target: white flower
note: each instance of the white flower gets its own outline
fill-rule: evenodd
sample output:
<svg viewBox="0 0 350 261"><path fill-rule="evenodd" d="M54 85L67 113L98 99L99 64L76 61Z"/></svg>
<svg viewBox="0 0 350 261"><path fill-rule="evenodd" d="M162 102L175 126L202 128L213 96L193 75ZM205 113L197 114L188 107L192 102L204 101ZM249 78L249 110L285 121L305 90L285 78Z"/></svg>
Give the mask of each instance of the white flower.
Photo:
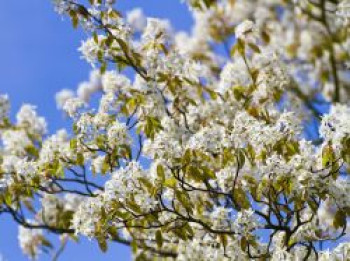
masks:
<svg viewBox="0 0 350 261"><path fill-rule="evenodd" d="M232 221L229 221L230 217L230 213L232 210L227 208L221 207L215 207L213 211L210 214L210 219L212 222L213 228L216 229L230 229L230 222Z"/></svg>
<svg viewBox="0 0 350 261"><path fill-rule="evenodd" d="M68 115L68 116L73 118L73 117L77 116L78 110L84 107L85 105L84 101L78 98L72 98L68 100L64 103L63 109Z"/></svg>
<svg viewBox="0 0 350 261"><path fill-rule="evenodd" d="M36 110L35 112L36 107L28 104L24 104L20 109L16 116L18 125L27 127L27 130L31 132L33 134L37 134L42 135L46 133L47 129L47 124L44 118L42 117L38 117Z"/></svg>
<svg viewBox="0 0 350 261"><path fill-rule="evenodd" d="M77 97L81 99L83 101L87 103L88 102L89 102L91 96L95 91L94 86L92 85L88 82L83 82L79 84L77 91Z"/></svg>
<svg viewBox="0 0 350 261"><path fill-rule="evenodd" d="M215 153L219 151L225 147L228 146L228 142L229 142L227 134L225 132L224 128L218 126L213 127L207 127L203 128L194 135L189 139L187 147L193 149L198 149L206 151Z"/></svg>
<svg viewBox="0 0 350 261"><path fill-rule="evenodd" d="M252 82L251 77L248 71L244 62L241 58L237 58L232 62L230 62L225 65L221 72L220 77L220 81L218 86L218 90L222 93L224 93L231 88L235 86L247 86Z"/></svg>
<svg viewBox="0 0 350 261"><path fill-rule="evenodd" d="M116 98L115 94L111 92L109 92L101 96L99 107L99 113L107 113L112 111L117 108L116 101L115 103Z"/></svg>
<svg viewBox="0 0 350 261"><path fill-rule="evenodd" d="M89 63L93 66L97 61L99 51L103 51L102 50L99 44L100 42L104 37L105 36L99 35L98 37L98 41L96 42L94 38L90 38L85 41L83 41L82 40L81 45L78 49L82 54L82 58L83 58Z"/></svg>
<svg viewBox="0 0 350 261"><path fill-rule="evenodd" d="M319 208L317 213L318 217L319 220L322 225L326 226L326 228L331 227L333 226L333 222L337 209L336 205L331 200L327 199L321 203L320 208Z"/></svg>
<svg viewBox="0 0 350 261"><path fill-rule="evenodd" d="M93 94L101 89L102 89L101 75L99 71L97 70L93 70L90 72L90 76L89 81L85 81L79 84L77 91L77 97L84 101L85 102L89 102L90 98Z"/></svg>
<svg viewBox="0 0 350 261"><path fill-rule="evenodd" d="M156 41L160 43L165 43L165 42L168 38L170 34L171 29L170 24L168 20L163 20L155 18L147 18L147 25L142 36L142 42L147 43L147 42Z"/></svg>
<svg viewBox="0 0 350 261"><path fill-rule="evenodd" d="M335 86L333 82L331 82L327 81L324 85L323 90L322 88L322 93L325 99L329 102L331 102L333 98L335 89Z"/></svg>
<svg viewBox="0 0 350 261"><path fill-rule="evenodd" d="M130 144L131 142L126 125L117 121L115 121L108 130L107 133L108 142L109 146L114 147L118 145L123 145Z"/></svg>
<svg viewBox="0 0 350 261"><path fill-rule="evenodd" d="M38 169L38 165L36 162L28 161L24 159L20 159L16 161L16 165L15 166L17 174L22 176L23 178L28 179L34 177L36 174Z"/></svg>
<svg viewBox="0 0 350 261"><path fill-rule="evenodd" d="M266 102L273 101L274 95L282 91L287 87L290 82L290 78L286 71L284 64L280 60L277 54L271 50L265 48L262 53L255 56L253 60L254 65L259 69L259 73L255 83L259 86L254 94L254 99L259 102L266 100Z"/></svg>
<svg viewBox="0 0 350 261"><path fill-rule="evenodd" d="M100 112L93 117L92 128L93 126L96 130L103 129L103 130L107 128L107 127L110 123L111 119L110 115L108 113Z"/></svg>
<svg viewBox="0 0 350 261"><path fill-rule="evenodd" d="M5 130L1 135L1 136L5 151L9 152L10 153L21 155L25 155L25 149L32 145L32 142L28 137L27 133L23 130Z"/></svg>
<svg viewBox="0 0 350 261"><path fill-rule="evenodd" d="M125 90L129 89L131 87L131 83L129 79L125 76L120 74L115 71L106 71L102 77L102 81L103 91L107 93L111 92L114 93L118 91Z"/></svg>
<svg viewBox="0 0 350 261"><path fill-rule="evenodd" d="M326 142L331 142L333 146L337 148L341 148L343 139L350 136L350 108L345 105L337 104L331 107L329 114L323 116L321 124L319 131L321 137L325 139Z"/></svg>
<svg viewBox="0 0 350 261"><path fill-rule="evenodd" d="M334 249L333 254L335 256L336 256L335 260L341 260L350 256L350 243L348 242L343 242L345 243L341 243Z"/></svg>
<svg viewBox="0 0 350 261"><path fill-rule="evenodd" d="M147 83L140 75L136 74L134 80L132 88L141 92L146 92L148 89Z"/></svg>
<svg viewBox="0 0 350 261"><path fill-rule="evenodd" d="M62 207L62 200L58 197L55 195L47 194L43 194L45 195L41 198L41 202L42 208L38 214L38 219L45 222L45 223L53 225L57 224L59 212Z"/></svg>
<svg viewBox="0 0 350 261"><path fill-rule="evenodd" d="M69 1L61 0L53 0L54 5L55 7L55 11L59 14L63 14L67 12L71 9L72 6L70 2L69 4Z"/></svg>
<svg viewBox="0 0 350 261"><path fill-rule="evenodd" d="M12 155L6 155L3 157L3 161L1 165L1 169L6 173L10 173L16 171L16 168L17 162L21 160L18 156Z"/></svg>
<svg viewBox="0 0 350 261"><path fill-rule="evenodd" d="M57 93L56 93L55 97L56 103L58 109L62 109L67 100L74 98L74 92L72 90L66 89L62 89L62 90Z"/></svg>
<svg viewBox="0 0 350 261"><path fill-rule="evenodd" d="M19 226L19 229L18 238L20 246L23 252L24 253L34 259L41 253L39 246L41 245L43 238L43 231L40 229L28 229L22 226Z"/></svg>
<svg viewBox="0 0 350 261"><path fill-rule="evenodd" d="M236 175L237 171L236 172L236 167L232 166L227 166L216 173L218 184L220 188L223 192L229 192L232 188L233 180Z"/></svg>
<svg viewBox="0 0 350 261"><path fill-rule="evenodd" d="M40 151L39 156L39 162L43 164L44 163L50 163L55 160L58 155L62 156L61 157L70 159L74 158L74 155L70 149L68 139L68 135L66 130L62 129L57 131L58 132L45 140Z"/></svg>
<svg viewBox="0 0 350 261"><path fill-rule="evenodd" d="M135 31L139 31L140 32L145 28L146 24L146 19L141 8L136 8L126 13L126 20Z"/></svg>
<svg viewBox="0 0 350 261"><path fill-rule="evenodd" d="M84 198L82 196L71 194L66 194L63 200L65 210L70 211L75 211L77 210L79 206L82 202Z"/></svg>
<svg viewBox="0 0 350 261"><path fill-rule="evenodd" d="M246 20L236 26L235 32L236 38L240 39L244 39L255 30L255 26L253 22L250 20Z"/></svg>
<svg viewBox="0 0 350 261"><path fill-rule="evenodd" d="M150 197L146 189L139 180L141 178L147 179L148 181L152 183L151 176L149 173L142 169L141 165L137 162L133 161L129 162L125 168L121 168L114 172L111 179L105 183L105 190L103 195L106 203L106 207L108 208L109 204L115 200L120 202L124 202L133 196L140 208L144 210L148 210L157 204L157 201Z"/></svg>
<svg viewBox="0 0 350 261"><path fill-rule="evenodd" d="M100 155L98 156L92 160L91 164L91 168L94 173L102 173L103 168L105 164L105 156Z"/></svg>
<svg viewBox="0 0 350 261"><path fill-rule="evenodd" d="M14 181L10 174L3 174L0 179L0 193L4 191L13 184Z"/></svg>
<svg viewBox="0 0 350 261"><path fill-rule="evenodd" d="M336 15L340 17L341 18L345 19L347 22L350 17L350 1L348 0L344 0L340 2L337 7Z"/></svg>
<svg viewBox="0 0 350 261"><path fill-rule="evenodd" d="M239 211L233 225L236 230L236 231L240 231L243 234L249 234L250 232L258 227L259 227L259 222L255 216L254 214L254 210L250 208L251 209L243 210Z"/></svg>
<svg viewBox="0 0 350 261"><path fill-rule="evenodd" d="M76 211L73 216L71 228L75 229L75 234L81 234L91 238L95 235L95 226L100 220L100 214L99 216L100 211L103 206L103 200L100 196L93 198L89 198L81 203Z"/></svg>
<svg viewBox="0 0 350 261"><path fill-rule="evenodd" d="M93 70L90 72L89 79L89 83L91 84L91 88L95 91L102 89L101 76L101 74L99 70Z"/></svg>

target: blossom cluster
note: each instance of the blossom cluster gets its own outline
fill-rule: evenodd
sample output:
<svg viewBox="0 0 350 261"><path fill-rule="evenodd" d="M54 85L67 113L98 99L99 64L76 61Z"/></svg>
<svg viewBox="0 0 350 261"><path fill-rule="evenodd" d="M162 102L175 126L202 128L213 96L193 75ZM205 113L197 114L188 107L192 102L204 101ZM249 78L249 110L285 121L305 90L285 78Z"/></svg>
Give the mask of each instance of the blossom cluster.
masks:
<svg viewBox="0 0 350 261"><path fill-rule="evenodd" d="M62 110L72 124L72 131L62 129L48 136L46 120L37 114L35 106L25 104L19 110L13 123L8 119L9 105L7 96L0 96L0 207L13 214L22 225L19 232L20 245L25 253L35 257L47 243L43 230L34 230L37 226L75 238L80 235L96 240L104 252L111 241L132 245L134 257L140 261L166 257L181 260L334 260L349 255L349 243L339 243L348 236L347 222L350 212L348 165L350 161L350 109L346 102L349 96L346 63L349 59L350 36L338 17L346 17L346 0L337 6L332 0L325 6L307 1L258 0L212 1L197 0L185 1L192 13L194 24L191 32L177 32L166 19L147 18L141 9L130 10L124 16L114 8L113 1L91 0L87 7L77 1L54 0L57 12L70 16L74 27L80 25L91 35L79 48L83 58L94 67L88 80L78 85L77 90L65 89L56 94L57 108ZM323 251L315 246L322 241L335 241L334 249ZM28 222L21 208L26 208L35 221ZM323 105L331 107L328 114L318 108ZM109 63L115 64L118 68L113 70ZM136 73L130 77L129 68ZM331 8L339 11L328 13Z"/></svg>

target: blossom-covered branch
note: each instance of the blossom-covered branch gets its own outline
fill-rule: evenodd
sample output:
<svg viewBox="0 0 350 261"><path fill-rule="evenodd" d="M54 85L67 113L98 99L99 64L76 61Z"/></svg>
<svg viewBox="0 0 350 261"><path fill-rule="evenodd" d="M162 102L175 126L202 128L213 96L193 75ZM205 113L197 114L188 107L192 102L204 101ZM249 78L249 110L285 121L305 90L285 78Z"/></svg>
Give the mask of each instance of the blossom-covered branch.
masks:
<svg viewBox="0 0 350 261"><path fill-rule="evenodd" d="M20 245L26 254L36 258L41 249L53 247L46 237L46 232L58 233L64 240L77 240L81 235L98 241L101 250L106 251L110 242L118 242L131 246L135 260L173 259L178 260L331 260L350 256L347 221L350 213L348 166L350 162L350 108L347 104L350 83L348 69L350 42L348 24L348 1L305 0L295 1L200 0L186 1L193 15L194 24L191 32L176 32L168 20L145 17L141 9L134 9L123 15L114 1L90 0L88 5L74 0L54 0L55 8L60 14L69 16L74 27L81 26L90 36L79 48L83 58L94 67L89 80L80 84L76 91L65 89L56 94L57 107L68 116L72 124L72 131L62 129L51 135L47 134L46 121L36 113L34 106L24 105L17 114L15 122L9 119L9 98L0 95L0 212L11 216L20 226ZM336 248L325 251L321 244L333 241ZM125 68L132 68L135 78L126 77ZM98 105L94 107L92 99L99 99ZM311 128L317 129L308 135Z"/></svg>

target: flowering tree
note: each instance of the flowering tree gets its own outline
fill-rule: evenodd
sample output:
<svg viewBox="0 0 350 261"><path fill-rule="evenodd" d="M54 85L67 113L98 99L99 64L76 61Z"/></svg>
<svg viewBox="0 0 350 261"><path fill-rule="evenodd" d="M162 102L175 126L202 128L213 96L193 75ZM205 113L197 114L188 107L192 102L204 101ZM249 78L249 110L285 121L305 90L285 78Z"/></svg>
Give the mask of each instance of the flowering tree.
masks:
<svg viewBox="0 0 350 261"><path fill-rule="evenodd" d="M76 93L66 89L56 94L57 106L69 116L72 122L72 130L60 130L52 135L47 135L45 119L37 115L34 105L23 105L13 122L8 118L9 101L6 95L0 96L0 213L10 215L19 225L19 242L24 252L34 258L45 248L52 247L46 235L53 233L60 236L63 243L84 236L97 241L102 251L107 251L108 243L117 242L131 246L135 260L347 260L350 256L347 223L350 212L350 181L348 177L350 158L350 108L346 104L350 96L350 81L348 67L350 60L349 1L327 0L186 0L193 15L194 24L191 33L175 32L167 20L144 17L142 10L136 8L122 16L113 0L90 0L85 5L75 0L54 0L56 12L70 17L74 27L82 26L91 36L80 47L81 54L94 68L89 81L80 84ZM334 247L327 251L328 242L333 242ZM99 103L90 103L91 99L98 99Z"/></svg>

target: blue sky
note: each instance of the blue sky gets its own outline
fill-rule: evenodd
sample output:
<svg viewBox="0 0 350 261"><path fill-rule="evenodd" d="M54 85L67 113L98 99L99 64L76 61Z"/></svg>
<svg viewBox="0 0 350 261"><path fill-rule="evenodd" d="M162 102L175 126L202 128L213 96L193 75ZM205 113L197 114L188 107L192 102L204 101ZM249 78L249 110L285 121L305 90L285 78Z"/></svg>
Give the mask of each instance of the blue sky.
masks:
<svg viewBox="0 0 350 261"><path fill-rule="evenodd" d="M54 98L55 93L63 88L76 88L78 83L88 78L90 66L80 59L80 55L77 51L81 40L86 37L84 32L73 30L68 19L63 19L54 12L50 0L25 0L21 1L3 1L0 10L0 30L1 34L0 41L0 92L9 94L12 105L12 116L24 102L36 105L40 114L46 117L49 124L49 131L53 132L57 129L67 125L60 112L56 110ZM124 11L137 6L143 8L147 16L169 18L176 30L188 30L192 22L185 4L180 4L180 0L118 0L119 10ZM112 260L125 261L130 260L130 254L128 248L112 243L107 254L102 254L95 243L84 239L80 244L69 244L59 261L84 260L88 261L103 260ZM22 253L18 246L17 233L17 226L6 216L0 216L0 252L7 261L17 261L28 260ZM51 260L50 256L43 254L38 260Z"/></svg>

